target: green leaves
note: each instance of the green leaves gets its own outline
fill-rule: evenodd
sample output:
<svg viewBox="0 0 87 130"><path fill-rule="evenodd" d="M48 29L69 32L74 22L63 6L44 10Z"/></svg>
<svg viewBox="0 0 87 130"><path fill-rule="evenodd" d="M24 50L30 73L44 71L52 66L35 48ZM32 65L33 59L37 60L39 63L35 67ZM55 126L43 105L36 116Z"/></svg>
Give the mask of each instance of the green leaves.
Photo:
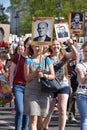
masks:
<svg viewBox="0 0 87 130"><path fill-rule="evenodd" d="M8 24L9 23L8 20L8 16L6 15L4 9L5 11L5 9L3 5L0 5L0 23L3 24Z"/></svg>
<svg viewBox="0 0 87 130"><path fill-rule="evenodd" d="M22 3L20 1L22 0L11 0L12 7L12 11L14 7L17 9L22 10L24 15L23 16L23 17L20 22L19 29L20 30L19 33L31 33L32 23L32 17L57 17L61 16L59 17L64 17L64 21L67 22L68 22L69 13L72 11L73 12L79 11L78 12L82 10L87 10L87 4L86 6L87 0L84 0L84 3L83 0L27 0ZM61 3L59 4L63 6L62 7L61 9L56 8L56 7L59 2ZM17 6L14 6L15 5Z"/></svg>

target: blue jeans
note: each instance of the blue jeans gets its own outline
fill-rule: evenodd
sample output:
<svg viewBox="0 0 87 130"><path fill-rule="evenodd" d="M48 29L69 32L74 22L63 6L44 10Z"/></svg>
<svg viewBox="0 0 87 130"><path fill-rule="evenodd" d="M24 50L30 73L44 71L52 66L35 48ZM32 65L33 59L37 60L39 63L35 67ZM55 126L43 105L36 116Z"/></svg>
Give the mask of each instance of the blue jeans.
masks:
<svg viewBox="0 0 87 130"><path fill-rule="evenodd" d="M81 119L81 130L87 130L87 95L79 94L76 95L77 100L77 104L79 111Z"/></svg>
<svg viewBox="0 0 87 130"><path fill-rule="evenodd" d="M25 86L18 85L14 85L13 88L13 93L15 97L15 101L14 99L16 112L15 119L15 130L28 130L28 125L29 119L28 115L24 114L24 94Z"/></svg>

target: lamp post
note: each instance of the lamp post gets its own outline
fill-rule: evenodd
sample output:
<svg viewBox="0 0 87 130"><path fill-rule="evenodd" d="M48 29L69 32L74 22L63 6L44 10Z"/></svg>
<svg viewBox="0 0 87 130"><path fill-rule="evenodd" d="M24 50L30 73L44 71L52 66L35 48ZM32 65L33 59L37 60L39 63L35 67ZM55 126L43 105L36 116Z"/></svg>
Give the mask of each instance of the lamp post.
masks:
<svg viewBox="0 0 87 130"><path fill-rule="evenodd" d="M62 6L61 0L58 0L56 7L56 8L58 11L58 18L57 16L55 20L57 20L57 22L60 21L60 17L61 18L59 13L61 13L59 11L61 10Z"/></svg>
<svg viewBox="0 0 87 130"><path fill-rule="evenodd" d="M62 7L61 0L58 0L56 7L59 11Z"/></svg>
<svg viewBox="0 0 87 130"><path fill-rule="evenodd" d="M3 15L4 13L5 7L4 9L3 5L0 5L0 14Z"/></svg>
<svg viewBox="0 0 87 130"><path fill-rule="evenodd" d="M17 36L18 34L18 23L19 15L19 11L16 11L15 20L16 18L16 23L15 32Z"/></svg>

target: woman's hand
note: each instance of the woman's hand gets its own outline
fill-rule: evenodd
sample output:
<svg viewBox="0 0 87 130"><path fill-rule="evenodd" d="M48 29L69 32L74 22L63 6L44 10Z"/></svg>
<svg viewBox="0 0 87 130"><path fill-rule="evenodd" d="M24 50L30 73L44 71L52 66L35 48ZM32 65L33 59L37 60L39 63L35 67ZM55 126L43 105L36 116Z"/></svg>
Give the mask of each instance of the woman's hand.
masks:
<svg viewBox="0 0 87 130"><path fill-rule="evenodd" d="M41 72L38 73L38 78L43 78L43 73Z"/></svg>
<svg viewBox="0 0 87 130"><path fill-rule="evenodd" d="M42 78L43 77L42 68L39 66L36 70L36 71L38 78Z"/></svg>
<svg viewBox="0 0 87 130"><path fill-rule="evenodd" d="M73 45L73 40L72 39L68 39L67 42L68 47L69 46Z"/></svg>

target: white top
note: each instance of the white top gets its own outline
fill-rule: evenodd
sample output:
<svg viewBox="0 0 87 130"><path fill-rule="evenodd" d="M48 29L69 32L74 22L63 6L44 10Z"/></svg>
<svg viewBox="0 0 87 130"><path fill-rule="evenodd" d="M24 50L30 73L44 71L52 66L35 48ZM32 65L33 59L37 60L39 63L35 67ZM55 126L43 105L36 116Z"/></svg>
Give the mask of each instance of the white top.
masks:
<svg viewBox="0 0 87 130"><path fill-rule="evenodd" d="M78 79L79 84L76 92L77 93L78 93L82 94L87 95L87 83L81 84L80 80ZM83 71L83 73L86 77L87 75L87 68L82 64L84 63L78 63L76 66L76 68L78 68ZM86 86L86 88L84 88L78 87L81 85L82 86Z"/></svg>

